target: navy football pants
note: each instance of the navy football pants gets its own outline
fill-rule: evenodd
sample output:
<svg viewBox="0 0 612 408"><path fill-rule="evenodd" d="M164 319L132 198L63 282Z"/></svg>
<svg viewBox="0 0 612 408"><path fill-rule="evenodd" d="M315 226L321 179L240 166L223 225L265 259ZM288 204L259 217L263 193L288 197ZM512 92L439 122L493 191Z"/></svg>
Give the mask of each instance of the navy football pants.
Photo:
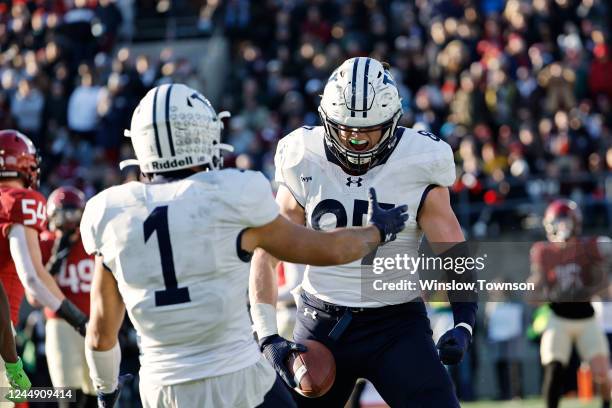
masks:
<svg viewBox="0 0 612 408"><path fill-rule="evenodd" d="M353 312L349 325L335 342L328 335L344 313L343 309L331 310L329 305L302 291L293 340L299 343L307 339L316 340L326 345L334 355L337 369L335 383L329 392L320 398L313 399L305 398L293 393L299 408L310 407L342 408L348 399L358 378L365 378L371 381L386 402L393 408L455 408L459 406L450 377L440 360L432 338L432 334L424 303L419 301L375 309L367 309L363 312Z"/></svg>
<svg viewBox="0 0 612 408"><path fill-rule="evenodd" d="M277 374L275 382L272 388L268 391L264 397L262 404L258 405L257 408L295 408L296 406L287 387L281 378Z"/></svg>

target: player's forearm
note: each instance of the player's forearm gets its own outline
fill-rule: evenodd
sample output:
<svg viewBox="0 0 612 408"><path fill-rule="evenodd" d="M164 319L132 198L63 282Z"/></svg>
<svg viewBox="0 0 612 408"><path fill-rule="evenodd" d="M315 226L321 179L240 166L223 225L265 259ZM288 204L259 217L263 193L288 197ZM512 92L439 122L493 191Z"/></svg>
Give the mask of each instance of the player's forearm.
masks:
<svg viewBox="0 0 612 408"><path fill-rule="evenodd" d="M251 262L249 281L249 299L251 304L262 303L267 303L272 305L276 305L278 293L276 267L280 261L262 249L257 248L254 253Z"/></svg>
<svg viewBox="0 0 612 408"><path fill-rule="evenodd" d="M14 363L17 361L17 355L16 350L10 317L10 312L8 300L2 284L0 282L0 355L5 362Z"/></svg>
<svg viewBox="0 0 612 408"><path fill-rule="evenodd" d="M254 329L260 339L278 333L276 318L276 307L278 291L277 284L276 267L279 261L261 248L255 250L251 263L251 267L249 279L249 290L250 310L253 323Z"/></svg>
<svg viewBox="0 0 612 408"><path fill-rule="evenodd" d="M96 256L95 263L95 267L90 296L90 320L87 328L86 345L93 350L98 351L107 351L111 349L116 345L119 331L123 321L125 313L125 306L117 288L117 283L111 272L104 267L103 260L101 256Z"/></svg>
<svg viewBox="0 0 612 408"><path fill-rule="evenodd" d="M478 296L476 289L471 290L467 290L448 291L448 297L451 303L455 326L464 326L471 334L475 324L478 306L477 302ZM453 259L453 264L456 264L455 260L460 259L468 259L471 255L469 245L465 241L456 244L450 249L438 256L444 259ZM462 273L452 271L447 272L447 279L450 281L455 281L468 284L476 282L475 268L466 268Z"/></svg>
<svg viewBox="0 0 612 408"><path fill-rule="evenodd" d="M372 226L366 227L337 229L333 231L320 233L318 238L309 240L304 249L300 251L296 251L296 256L302 259L290 260L291 262L308 264L318 266L324 266L350 263L364 257L377 247L380 242L380 232L376 227Z"/></svg>
<svg viewBox="0 0 612 408"><path fill-rule="evenodd" d="M62 301L65 297L58 288L54 279L47 273L39 259L35 259L35 254L31 253L26 236L26 232L24 227L20 225L14 225L9 234L9 245L12 258L16 268L17 273L25 289L33 295L40 303L54 311L58 309ZM49 277L51 281L45 280L45 275Z"/></svg>
<svg viewBox="0 0 612 408"><path fill-rule="evenodd" d="M61 291L58 285L56 280L54 278L41 264L40 267L36 267L38 276L48 290L52 293L54 297L62 301L65 299L65 295Z"/></svg>

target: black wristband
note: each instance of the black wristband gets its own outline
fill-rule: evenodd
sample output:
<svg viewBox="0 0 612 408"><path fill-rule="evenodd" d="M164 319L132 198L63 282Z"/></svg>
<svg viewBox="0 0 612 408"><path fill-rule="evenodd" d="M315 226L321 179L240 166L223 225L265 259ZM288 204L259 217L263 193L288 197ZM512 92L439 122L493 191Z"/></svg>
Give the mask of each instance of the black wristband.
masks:
<svg viewBox="0 0 612 408"><path fill-rule="evenodd" d="M64 299L61 304L59 308L56 312L57 315L65 320L78 331L82 332L88 320L87 316L79 309L68 299Z"/></svg>
<svg viewBox="0 0 612 408"><path fill-rule="evenodd" d="M478 297L477 290L473 290L449 291L447 292L453 314L455 325L462 323L466 323L472 328L475 326L476 314L478 307L477 301ZM442 258L469 258L471 253L468 243L464 241L457 244L438 256ZM465 283L476 283L475 268L466 268L462 273L454 271L447 271L447 280Z"/></svg>

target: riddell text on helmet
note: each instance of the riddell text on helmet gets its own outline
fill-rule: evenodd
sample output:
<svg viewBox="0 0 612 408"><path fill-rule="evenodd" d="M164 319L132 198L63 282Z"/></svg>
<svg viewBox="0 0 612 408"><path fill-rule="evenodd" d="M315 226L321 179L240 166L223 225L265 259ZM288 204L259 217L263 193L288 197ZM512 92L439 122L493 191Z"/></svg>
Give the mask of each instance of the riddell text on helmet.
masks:
<svg viewBox="0 0 612 408"><path fill-rule="evenodd" d="M192 157L188 157L181 160L176 159L168 161L162 162L152 162L150 167L154 170L164 170L169 169L176 168L188 165L193 165L193 161Z"/></svg>

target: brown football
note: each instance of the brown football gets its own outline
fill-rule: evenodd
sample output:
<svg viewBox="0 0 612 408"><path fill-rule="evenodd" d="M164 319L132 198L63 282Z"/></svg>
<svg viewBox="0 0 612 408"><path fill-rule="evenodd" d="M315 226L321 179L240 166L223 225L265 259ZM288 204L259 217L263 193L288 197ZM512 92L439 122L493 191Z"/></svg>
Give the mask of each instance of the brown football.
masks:
<svg viewBox="0 0 612 408"><path fill-rule="evenodd" d="M335 380L336 368L334 357L326 346L319 342L312 340L307 340L302 343L309 349L305 352L292 352L287 359L287 365L291 374L293 375L298 385L294 390L305 397L313 398L322 396L331 388Z"/></svg>

